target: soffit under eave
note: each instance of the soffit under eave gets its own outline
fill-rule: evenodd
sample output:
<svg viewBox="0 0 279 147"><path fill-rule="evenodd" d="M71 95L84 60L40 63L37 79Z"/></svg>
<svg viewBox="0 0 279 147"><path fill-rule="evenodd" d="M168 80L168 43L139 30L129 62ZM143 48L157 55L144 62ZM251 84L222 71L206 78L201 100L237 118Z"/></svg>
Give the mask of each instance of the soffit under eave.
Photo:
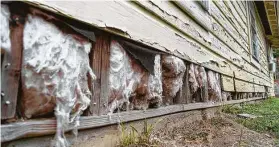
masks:
<svg viewBox="0 0 279 147"><path fill-rule="evenodd" d="M272 35L268 35L267 37L270 42L271 42L271 46L274 48L279 48L279 31L278 10L278 3L277 5L276 1L264 1L264 4L266 13L268 20Z"/></svg>

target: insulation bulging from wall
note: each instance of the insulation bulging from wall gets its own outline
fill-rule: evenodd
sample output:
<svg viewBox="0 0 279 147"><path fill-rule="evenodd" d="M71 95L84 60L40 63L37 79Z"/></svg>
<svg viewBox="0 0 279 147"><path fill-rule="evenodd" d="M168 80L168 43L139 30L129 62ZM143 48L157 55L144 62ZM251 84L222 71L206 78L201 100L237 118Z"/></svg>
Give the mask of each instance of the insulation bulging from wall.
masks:
<svg viewBox="0 0 279 147"><path fill-rule="evenodd" d="M113 113L117 109L121 109L124 105L128 108L123 109L147 109L151 105L160 106L162 101L162 85L161 74L160 55L155 56L154 72L155 74L153 75L147 72L136 60L131 57L117 41L112 41L111 45L110 64L109 84L110 90L109 110L108 111L109 114Z"/></svg>
<svg viewBox="0 0 279 147"><path fill-rule="evenodd" d="M28 19L24 28L24 44L22 70L22 83L23 95L21 102L23 113L27 118L43 115L54 112L57 120L57 129L56 136L53 146L68 146L64 133L65 129L67 129L70 123L72 123L76 126L79 125L79 117L89 104L90 102L90 97L91 93L88 87L87 73L92 79L96 78L89 65L89 57L88 55L91 49L91 43L84 39L83 41L75 39L72 35L66 34L61 31L54 25L37 16L28 15Z"/></svg>
<svg viewBox="0 0 279 147"><path fill-rule="evenodd" d="M1 53L3 48L5 51L6 52L10 52L11 45L10 36L10 30L9 26L10 14L9 7L5 5L1 4L1 28L0 26L1 30Z"/></svg>
<svg viewBox="0 0 279 147"><path fill-rule="evenodd" d="M162 55L162 65L163 73L162 71L163 79L163 92L164 100L163 100L166 105L172 104L173 102L173 100L176 96L178 91L182 89L183 82L183 78L186 70L186 67L183 61L183 60L171 55Z"/></svg>
<svg viewBox="0 0 279 147"><path fill-rule="evenodd" d="M202 91L208 89L208 80L206 72L204 67L198 65L190 64L189 73L189 79L190 89L192 97L192 101L194 102L199 101L206 101L208 100L203 100L208 96L202 95L205 93Z"/></svg>
<svg viewBox="0 0 279 147"><path fill-rule="evenodd" d="M198 89L199 85L197 81L197 77L195 76L197 76L195 72L195 65L194 64L190 64L189 73L189 79L190 89L191 93L195 93Z"/></svg>
<svg viewBox="0 0 279 147"><path fill-rule="evenodd" d="M227 101L232 99L232 96L230 92L228 92L222 91L222 101Z"/></svg>
<svg viewBox="0 0 279 147"><path fill-rule="evenodd" d="M218 102L222 100L222 97L220 77L219 73L214 72L210 70L207 72L208 82L208 86L209 100L212 101Z"/></svg>

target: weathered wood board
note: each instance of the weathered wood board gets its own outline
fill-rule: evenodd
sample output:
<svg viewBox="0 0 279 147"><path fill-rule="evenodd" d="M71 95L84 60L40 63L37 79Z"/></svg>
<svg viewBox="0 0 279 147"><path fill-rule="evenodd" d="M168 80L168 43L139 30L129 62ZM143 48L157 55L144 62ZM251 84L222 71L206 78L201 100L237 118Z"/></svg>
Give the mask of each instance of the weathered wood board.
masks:
<svg viewBox="0 0 279 147"><path fill-rule="evenodd" d="M254 92L254 84L253 83L249 83L239 80L235 79L235 84L236 92Z"/></svg>
<svg viewBox="0 0 279 147"><path fill-rule="evenodd" d="M192 21L189 17L185 17L185 15L179 11L177 9L172 3L168 2L152 1L153 2L140 1L142 2L137 2L139 5L163 19L174 26L175 26L182 31L195 39L200 43L206 46L223 57L229 60L237 65L243 65L248 72L251 71L257 71L257 69L255 69L248 63L244 61L245 63L239 63L239 60L241 60L240 54L243 58L246 54L245 58L247 62L250 57L250 55L243 49L243 51L238 51L238 55L231 51L235 49L242 48L236 45L234 49L228 47L231 45L227 40L223 40L223 42L220 41L221 37L222 39L227 37L227 35L221 36L223 34L218 34L213 32L215 36L211 35L209 35L209 39L207 39L208 37L208 33L204 33L203 29L198 27L199 25ZM211 40L212 47L207 45L208 41L205 40ZM231 39L231 43L235 43L234 39L232 37ZM183 24L189 24L185 27L181 27L179 26L183 26ZM245 80L247 78L238 77ZM226 32L224 31L220 31L220 33ZM199 36L194 35L199 33ZM226 44L222 43L226 41ZM246 73L242 73L243 76ZM194 31L192 31L193 29L194 27ZM216 31L216 26L215 29Z"/></svg>
<svg viewBox="0 0 279 147"><path fill-rule="evenodd" d="M233 91L235 91L234 84L234 79L232 77L224 76L226 75L221 75L221 83L222 81L221 86L223 87L221 87L223 91L235 92Z"/></svg>
<svg viewBox="0 0 279 147"><path fill-rule="evenodd" d="M93 54L92 52L91 62L92 68L95 74L97 79L93 81L92 90L93 95L92 96L91 103L88 109L88 115L100 115L103 113L105 113L108 105L108 99L109 87L108 89L109 81L108 83L109 71L110 43L110 39L105 35L103 36L97 37L95 45L93 49L92 50Z"/></svg>
<svg viewBox="0 0 279 147"><path fill-rule="evenodd" d="M182 10L177 8L177 3L167 2L163 3L155 2L108 2L96 3L88 2L86 6L81 10L77 11L81 3L75 2L67 4L60 2L39 2L45 5L38 5L41 7L70 16L93 25L102 29L131 39L145 44L163 51L172 53L189 61L204 65L209 68L226 75L232 76L232 71L243 71L242 76L236 77L246 81L247 78L246 73L251 73L254 78L259 78L263 79L265 85L269 85L270 78L267 71L260 72L259 70L250 64L249 56L251 56L246 50L248 47L247 43L237 39L239 35L221 12L214 2L211 3L212 13L210 10L210 15L195 2L189 2L189 6L182 3L181 2L180 7L186 7ZM221 23L223 31L210 34L211 28L207 28L200 24L208 24L207 20L200 20L204 14L210 18L209 24L214 21L218 21L217 24ZM187 16L182 11L187 11L190 13L195 10L195 15ZM230 36L227 40L222 36ZM227 44L228 39L230 40L231 44ZM209 45L208 39L212 43L212 45ZM239 60L238 55L242 56ZM142 27L134 27L139 25ZM153 31L149 31L151 27ZM242 49L238 48L242 45ZM92 15L85 15L89 13ZM234 42L236 38L238 41ZM215 63L219 64L217 67ZM171 5L173 7L167 7ZM144 6L139 6L141 4Z"/></svg>
<svg viewBox="0 0 279 147"><path fill-rule="evenodd" d="M180 112L198 109L210 108L211 107L221 106L225 104L234 104L251 101L263 99L262 97L256 97L254 98L244 99L213 103L209 102L210 103L198 103L186 104L172 105L155 109L151 109L138 111L134 111L118 113L115 113L110 116L105 115L99 116L81 117L80 122L80 126L77 128L80 130L105 126L114 124L118 124L120 122L126 122L144 119L159 116ZM41 136L50 134L54 134L56 131L56 121L53 119L48 119L46 120L37 120L22 122L17 122L12 124L6 125L1 125L1 142L5 142L24 137L28 137ZM69 131L73 129L73 125L72 125L65 131Z"/></svg>
<svg viewBox="0 0 279 147"><path fill-rule="evenodd" d="M16 108L17 104L17 99L19 91L20 79L21 61L22 57L23 41L23 31L24 25L20 23L17 21L15 21L16 25L14 25L11 29L10 37L11 41L11 48L10 52L6 52L4 55L4 59L2 65L1 70L1 119L6 119L15 117ZM13 18L19 18L18 14L13 16Z"/></svg>
<svg viewBox="0 0 279 147"><path fill-rule="evenodd" d="M263 86L254 84L255 90L254 92L266 92L265 89L265 87Z"/></svg>

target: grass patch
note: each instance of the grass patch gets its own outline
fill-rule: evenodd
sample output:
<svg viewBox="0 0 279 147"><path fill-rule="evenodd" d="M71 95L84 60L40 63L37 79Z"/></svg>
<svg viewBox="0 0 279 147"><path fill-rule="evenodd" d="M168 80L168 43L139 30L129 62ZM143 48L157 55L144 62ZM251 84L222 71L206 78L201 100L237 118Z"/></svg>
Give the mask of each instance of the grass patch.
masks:
<svg viewBox="0 0 279 147"><path fill-rule="evenodd" d="M121 138L118 147L156 147L158 146L158 142L155 142L157 141L151 139L151 136L157 123L161 121L162 120L159 120L153 124L148 124L146 119L143 123L143 128L142 130L138 130L133 126L130 125L130 130L129 130L124 126L126 125L121 124Z"/></svg>
<svg viewBox="0 0 279 147"><path fill-rule="evenodd" d="M262 103L252 104L243 104L243 105L239 107L231 106L224 106L221 112L233 114L245 113L252 114L258 116L257 118L251 119L237 118L236 121L242 124L246 127L253 130L260 132L267 132L273 135L277 138L279 138L279 98L270 98L266 100L265 99Z"/></svg>

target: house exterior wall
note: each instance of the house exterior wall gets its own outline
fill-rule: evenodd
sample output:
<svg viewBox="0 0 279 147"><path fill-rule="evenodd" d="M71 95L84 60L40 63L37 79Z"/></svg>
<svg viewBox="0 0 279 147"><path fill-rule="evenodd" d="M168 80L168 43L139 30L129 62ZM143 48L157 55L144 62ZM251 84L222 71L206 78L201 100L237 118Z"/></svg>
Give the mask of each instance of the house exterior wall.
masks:
<svg viewBox="0 0 279 147"><path fill-rule="evenodd" d="M264 30L259 18L258 11L254 10L254 32L252 38L250 8L254 4L242 1L233 2L229 1L210 1L206 2L190 1L179 1L175 2L163 1L140 1L126 2L122 1L86 2L74 1L70 2L56 1L32 2L24 2L12 2L8 4L11 14L6 30L11 30L11 52L5 53L2 74L11 76L4 82L0 82L7 88L0 94L6 98L0 104L10 109L3 109L7 113L2 113L2 129L1 140L5 142L24 137L38 136L56 133L62 134L74 128L82 129L95 128L118 123L131 121L185 111L215 107L226 104L235 104L267 98L266 92L270 96L274 95L273 82L273 73L269 71L270 59L266 58L271 52L264 35ZM28 35L38 37L37 29L42 31L42 36L46 35L50 29L44 29L44 25L56 27L59 33L54 32L53 36L57 34L64 34L82 44L87 41L93 44L86 51L85 58L77 54L66 60L74 62L74 58L82 59L87 68L90 67L95 76L88 77L83 73L83 84L76 84L82 80L74 77L76 85L65 96L69 101L76 90L80 92L89 90L92 94L87 102L88 106L78 110L80 99L75 99L75 106L70 105L66 115L70 115L71 110L75 112L85 111L79 114L75 122L81 121L80 125L65 124L66 128L60 129L57 114L57 98L64 97L60 95L51 95L56 101L49 101L39 93L45 92L48 96L52 92L40 90L27 94L31 99L24 97L25 92L32 92L32 88L23 88L27 81L17 76L25 74L21 71L26 67L22 59L35 54L27 54L25 46L30 44L26 39ZM56 58L52 50L63 43L57 41L56 37L40 37L37 40L52 39L42 43L46 48L29 47L34 51L44 51L49 50L50 57ZM36 103L50 112L49 116L35 113L28 115L22 112L35 107L21 107L24 100L28 100L27 106L31 106ZM36 29L25 30L29 23L33 21L32 16L37 16L43 20L41 24L36 22ZM16 74L9 74L9 63L23 66ZM39 76L36 82L51 74L35 70L31 66L33 73ZM50 82L33 84L33 87L42 87L57 84L51 80ZM60 82L66 80L60 72L54 79ZM20 58L11 63L6 56L15 56ZM68 51L69 47L58 47L60 51ZM84 34L83 29L87 32L95 37L90 38ZM45 53L40 53L41 59L46 60ZM252 46L256 42L256 57ZM52 107L46 107L45 102L51 102ZM50 69L53 65L42 64ZM15 88L10 88L12 82L15 83ZM19 122L18 118L22 118L27 121ZM34 76L29 76L28 80L33 80ZM78 69L73 66L66 66L69 68ZM49 48L49 43L56 44ZM81 90L83 85L87 90ZM37 121L38 117L43 118ZM29 129L36 127L36 130ZM53 75L47 79L52 79ZM73 104L71 100L68 104ZM70 47L78 47L74 45Z"/></svg>
<svg viewBox="0 0 279 147"><path fill-rule="evenodd" d="M242 1L210 1L207 9L202 6L198 1L174 2L162 1L118 2L74 2L68 3L62 2L50 1L48 2L30 2L30 4L44 8L90 24L101 29L144 44L155 48L165 52L173 54L181 58L194 63L199 64L207 68L218 72L227 79L232 79L223 81L224 91L245 92L265 92L265 86L272 89L272 74L270 74L268 67L267 54L268 48L264 34L264 30L259 18L258 12L256 12L256 34L259 50L258 61L252 57L251 38L251 30L250 13L248 9L248 2ZM241 88L228 88L234 86L225 86L227 85L234 85Z"/></svg>

